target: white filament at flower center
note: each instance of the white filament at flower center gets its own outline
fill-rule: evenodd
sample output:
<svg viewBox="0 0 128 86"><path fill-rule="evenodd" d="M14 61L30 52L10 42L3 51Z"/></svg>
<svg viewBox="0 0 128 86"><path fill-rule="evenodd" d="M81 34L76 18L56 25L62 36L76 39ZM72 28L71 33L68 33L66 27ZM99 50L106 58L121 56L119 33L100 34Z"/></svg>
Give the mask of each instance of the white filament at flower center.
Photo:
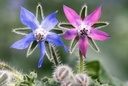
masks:
<svg viewBox="0 0 128 86"><path fill-rule="evenodd" d="M46 37L48 32L41 27L37 28L34 32L34 35L38 43L39 40L40 41L44 40Z"/></svg>
<svg viewBox="0 0 128 86"><path fill-rule="evenodd" d="M86 35L90 34L90 26L84 24L80 24L82 25L78 27L78 32L79 36L88 36Z"/></svg>

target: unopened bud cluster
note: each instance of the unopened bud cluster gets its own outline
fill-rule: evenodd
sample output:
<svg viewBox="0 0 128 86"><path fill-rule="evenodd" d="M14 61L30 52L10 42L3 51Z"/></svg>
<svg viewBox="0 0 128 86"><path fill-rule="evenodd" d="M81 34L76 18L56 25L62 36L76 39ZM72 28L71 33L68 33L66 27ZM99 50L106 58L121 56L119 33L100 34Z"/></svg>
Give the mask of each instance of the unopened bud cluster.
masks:
<svg viewBox="0 0 128 86"><path fill-rule="evenodd" d="M57 67L54 72L53 75L55 81L61 83L61 86L89 86L89 79L88 75L84 74L86 73L81 73L73 74L72 70L69 66L63 65L61 65Z"/></svg>

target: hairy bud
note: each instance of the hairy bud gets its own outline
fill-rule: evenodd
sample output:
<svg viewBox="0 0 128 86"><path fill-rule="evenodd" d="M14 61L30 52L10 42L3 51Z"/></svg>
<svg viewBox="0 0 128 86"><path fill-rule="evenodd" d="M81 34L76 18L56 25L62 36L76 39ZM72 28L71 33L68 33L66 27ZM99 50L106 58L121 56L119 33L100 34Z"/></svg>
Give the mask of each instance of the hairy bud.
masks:
<svg viewBox="0 0 128 86"><path fill-rule="evenodd" d="M70 67L65 65L62 65L58 66L55 70L53 74L54 79L58 82L66 81L70 79L72 75L72 71Z"/></svg>
<svg viewBox="0 0 128 86"><path fill-rule="evenodd" d="M78 73L80 74L76 74L74 78L77 85L80 86L89 86L89 78L86 74L82 73Z"/></svg>

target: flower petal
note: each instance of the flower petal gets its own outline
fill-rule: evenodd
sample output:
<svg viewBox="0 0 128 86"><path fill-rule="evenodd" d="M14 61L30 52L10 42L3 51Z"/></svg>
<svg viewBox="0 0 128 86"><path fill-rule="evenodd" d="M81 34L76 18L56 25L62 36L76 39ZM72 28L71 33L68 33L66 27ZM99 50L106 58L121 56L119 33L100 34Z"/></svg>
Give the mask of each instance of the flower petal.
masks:
<svg viewBox="0 0 128 86"><path fill-rule="evenodd" d="M98 30L94 28L93 27L90 31L90 34L88 36L93 39L95 40L99 40L102 41L108 39L110 36L106 33L102 31Z"/></svg>
<svg viewBox="0 0 128 86"><path fill-rule="evenodd" d="M47 36L46 40L51 43L57 46L63 46L66 52L70 51L68 49L64 44L60 36L54 33L50 32L49 33Z"/></svg>
<svg viewBox="0 0 128 86"><path fill-rule="evenodd" d="M82 20L78 14L72 9L64 5L63 4L63 8L65 15L70 23L71 24L75 27L81 26L80 25L82 21Z"/></svg>
<svg viewBox="0 0 128 86"><path fill-rule="evenodd" d="M36 29L39 25L39 22L36 17L35 17L33 13L32 13L26 9L22 7L21 6L20 16L21 22L25 25L29 27L32 31Z"/></svg>
<svg viewBox="0 0 128 86"><path fill-rule="evenodd" d="M85 24L89 25L90 26L91 26L98 21L101 15L101 6L98 7L98 8L89 15L87 17L86 16L84 20Z"/></svg>
<svg viewBox="0 0 128 86"><path fill-rule="evenodd" d="M55 27L55 26L58 22L58 21L55 16L58 11L55 11L55 12L49 15L41 22L41 26L46 30L49 31Z"/></svg>
<svg viewBox="0 0 128 86"><path fill-rule="evenodd" d="M85 57L86 55L87 50L88 46L88 40L87 36L85 37L83 37L79 38L78 45L79 48L83 56Z"/></svg>
<svg viewBox="0 0 128 86"><path fill-rule="evenodd" d="M38 45L40 49L40 59L38 63L38 68L42 67L42 64L44 56L46 51L45 50L45 46L44 42L38 42Z"/></svg>
<svg viewBox="0 0 128 86"><path fill-rule="evenodd" d="M65 39L69 40L75 38L76 37L78 33L76 29L69 29L68 31L67 29L65 33L64 31L64 35Z"/></svg>
<svg viewBox="0 0 128 86"><path fill-rule="evenodd" d="M13 44L12 45L10 48L21 49L19 50L27 48L31 42L35 40L35 38L33 34L34 33L31 33L29 34L25 36L24 35L24 39L23 37L22 39L18 41Z"/></svg>

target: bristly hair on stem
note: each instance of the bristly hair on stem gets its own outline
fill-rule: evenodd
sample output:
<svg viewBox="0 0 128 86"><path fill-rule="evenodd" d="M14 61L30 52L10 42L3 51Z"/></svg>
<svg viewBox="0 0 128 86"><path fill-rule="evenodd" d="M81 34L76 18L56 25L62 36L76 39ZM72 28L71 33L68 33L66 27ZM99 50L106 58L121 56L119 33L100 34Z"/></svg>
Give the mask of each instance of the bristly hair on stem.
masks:
<svg viewBox="0 0 128 86"><path fill-rule="evenodd" d="M80 73L84 72L84 61L83 56L80 50L79 51L79 72L82 72Z"/></svg>
<svg viewBox="0 0 128 86"><path fill-rule="evenodd" d="M53 64L54 62L55 67L59 65L61 62L58 54L57 53L56 47L52 44L49 45L51 45L50 48L51 52L50 50L51 54Z"/></svg>
<svg viewBox="0 0 128 86"><path fill-rule="evenodd" d="M11 74L13 78L14 78L19 81L21 81L23 79L23 75L22 74L11 67L3 62L0 62L0 67L1 67L6 70L9 71L10 71Z"/></svg>

